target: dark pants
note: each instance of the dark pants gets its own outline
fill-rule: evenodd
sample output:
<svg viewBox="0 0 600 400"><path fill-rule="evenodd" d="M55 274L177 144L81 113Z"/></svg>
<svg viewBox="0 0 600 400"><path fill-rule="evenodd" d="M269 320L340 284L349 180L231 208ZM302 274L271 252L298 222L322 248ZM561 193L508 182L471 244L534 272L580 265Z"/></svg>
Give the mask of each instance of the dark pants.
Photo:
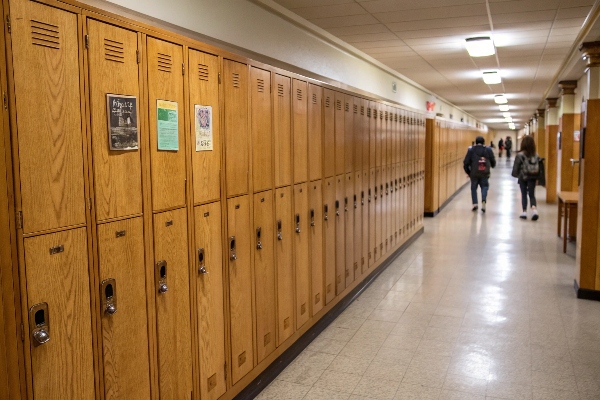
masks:
<svg viewBox="0 0 600 400"><path fill-rule="evenodd" d="M511 154L511 149L506 149L507 157L508 158L510 158Z"/></svg>
<svg viewBox="0 0 600 400"><path fill-rule="evenodd" d="M482 201L486 201L488 189L489 189L489 178L475 178L471 177L471 187L472 203L473 205L478 204L478 200L477 189L480 185L482 196Z"/></svg>
<svg viewBox="0 0 600 400"><path fill-rule="evenodd" d="M529 195L530 203L532 207L537 205L536 201L535 194L536 179L528 179L519 183L521 192L522 200L522 206L524 213L527 209L527 195Z"/></svg>

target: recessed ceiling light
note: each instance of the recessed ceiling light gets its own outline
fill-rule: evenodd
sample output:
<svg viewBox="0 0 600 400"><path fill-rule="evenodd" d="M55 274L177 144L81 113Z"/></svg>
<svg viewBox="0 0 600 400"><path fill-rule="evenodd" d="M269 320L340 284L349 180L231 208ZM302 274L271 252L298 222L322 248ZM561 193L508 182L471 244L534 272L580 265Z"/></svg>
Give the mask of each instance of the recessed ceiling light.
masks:
<svg viewBox="0 0 600 400"><path fill-rule="evenodd" d="M507 104L503 104L499 105L499 107L500 111L504 112L505 111L509 111L509 105Z"/></svg>
<svg viewBox="0 0 600 400"><path fill-rule="evenodd" d="M498 71L486 71L482 73L483 79L486 84L497 84L501 83L501 79L500 75Z"/></svg>
<svg viewBox="0 0 600 400"><path fill-rule="evenodd" d="M494 98L495 103L500 104L505 104L508 102L506 96L502 94L503 95L495 95Z"/></svg>
<svg viewBox="0 0 600 400"><path fill-rule="evenodd" d="M465 44L468 52L471 57L480 57L494 55L495 51L494 43L490 37L475 37L465 39Z"/></svg>
<svg viewBox="0 0 600 400"><path fill-rule="evenodd" d="M516 128L514 123L509 123L508 126L509 124L509 129L514 130L516 129L514 128Z"/></svg>
<svg viewBox="0 0 600 400"><path fill-rule="evenodd" d="M510 117L505 117L505 121L509 123L512 123L513 121L512 117L508 116Z"/></svg>
<svg viewBox="0 0 600 400"><path fill-rule="evenodd" d="M503 117L507 118L511 116L510 112L503 112Z"/></svg>

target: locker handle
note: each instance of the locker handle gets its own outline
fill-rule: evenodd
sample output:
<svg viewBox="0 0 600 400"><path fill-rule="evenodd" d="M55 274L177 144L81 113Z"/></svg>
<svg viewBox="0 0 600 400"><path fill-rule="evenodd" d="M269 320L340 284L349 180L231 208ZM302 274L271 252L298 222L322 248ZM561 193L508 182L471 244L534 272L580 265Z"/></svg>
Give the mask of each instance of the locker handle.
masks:
<svg viewBox="0 0 600 400"><path fill-rule="evenodd" d="M263 248L261 240L261 227L257 227L256 230L256 241L257 239L256 248L259 250Z"/></svg>
<svg viewBox="0 0 600 400"><path fill-rule="evenodd" d="M277 239L279 240L283 240L282 233L282 224L281 220L277 220Z"/></svg>
<svg viewBox="0 0 600 400"><path fill-rule="evenodd" d="M159 294L163 294L168 291L167 280L167 260L162 260L156 263L156 271L155 271L157 282L158 290Z"/></svg>
<svg viewBox="0 0 600 400"><path fill-rule="evenodd" d="M361 191L361 205L364 205L365 204L364 197L364 191Z"/></svg>
<svg viewBox="0 0 600 400"><path fill-rule="evenodd" d="M375 185L375 190L374 199L377 200L378 194L377 195L378 191L378 187L376 186Z"/></svg>
<svg viewBox="0 0 600 400"><path fill-rule="evenodd" d="M237 260L236 249L235 236L230 236L229 241L230 256L230 260L233 261Z"/></svg>
<svg viewBox="0 0 600 400"><path fill-rule="evenodd" d="M198 271L199 274L208 274L208 272L205 265L205 252L204 248L198 248L197 253L198 251L198 260L199 264Z"/></svg>
<svg viewBox="0 0 600 400"><path fill-rule="evenodd" d="M326 203L324 206L324 220L328 220L328 206Z"/></svg>
<svg viewBox="0 0 600 400"><path fill-rule="evenodd" d="M300 215L298 214L297 213L295 217L296 221L296 227L295 229L296 233L301 233L300 224Z"/></svg>
<svg viewBox="0 0 600 400"><path fill-rule="evenodd" d="M347 212L348 210L348 199L349 198L345 197L344 202L344 211Z"/></svg>
<svg viewBox="0 0 600 400"><path fill-rule="evenodd" d="M336 216L337 216L341 215L339 213L339 200L336 200L335 204L336 208Z"/></svg>
<svg viewBox="0 0 600 400"><path fill-rule="evenodd" d="M49 312L47 303L45 302L33 305L29 310L29 318L30 334L34 347L37 347L46 343L50 340Z"/></svg>
<svg viewBox="0 0 600 400"><path fill-rule="evenodd" d="M371 189L368 189L368 201L370 204L371 200Z"/></svg>
<svg viewBox="0 0 600 400"><path fill-rule="evenodd" d="M102 308L104 313L108 315L114 315L117 311L117 303L116 280L113 278L102 280L101 285L101 290Z"/></svg>
<svg viewBox="0 0 600 400"><path fill-rule="evenodd" d="M311 209L310 211L311 221L310 225L313 226L315 226L315 222L314 218L315 212L314 214L314 209Z"/></svg>
<svg viewBox="0 0 600 400"><path fill-rule="evenodd" d="M356 210L357 206L357 197L355 193L354 195L354 207Z"/></svg>

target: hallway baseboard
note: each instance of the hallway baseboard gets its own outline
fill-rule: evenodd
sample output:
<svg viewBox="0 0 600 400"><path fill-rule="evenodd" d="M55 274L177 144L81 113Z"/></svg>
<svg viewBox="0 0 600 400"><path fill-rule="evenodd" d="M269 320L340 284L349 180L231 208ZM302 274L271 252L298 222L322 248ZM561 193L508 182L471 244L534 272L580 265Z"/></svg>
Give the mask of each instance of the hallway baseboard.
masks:
<svg viewBox="0 0 600 400"><path fill-rule="evenodd" d="M297 340L280 356L273 362L234 398L237 400L253 399L275 379L310 343L334 321L356 298L361 295L368 286L401 254L415 241L423 234L425 228L421 228L391 255L356 287L343 298L328 312L318 321L303 335Z"/></svg>
<svg viewBox="0 0 600 400"><path fill-rule="evenodd" d="M583 299L596 301L600 301L600 291L589 289L584 289L580 288L577 282L577 280L574 280L574 287L578 299Z"/></svg>
<svg viewBox="0 0 600 400"><path fill-rule="evenodd" d="M436 210L433 212L424 212L424 217L434 217L440 213L442 209L446 207L467 185L471 182L467 181L451 196Z"/></svg>

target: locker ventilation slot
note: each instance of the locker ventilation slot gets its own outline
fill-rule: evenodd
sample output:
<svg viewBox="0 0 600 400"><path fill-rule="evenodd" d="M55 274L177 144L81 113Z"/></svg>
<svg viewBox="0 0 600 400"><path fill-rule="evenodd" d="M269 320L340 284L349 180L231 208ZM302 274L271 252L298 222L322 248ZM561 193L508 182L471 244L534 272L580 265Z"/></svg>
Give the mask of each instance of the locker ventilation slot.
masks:
<svg viewBox="0 0 600 400"><path fill-rule="evenodd" d="M353 105L353 113L358 113L358 107L355 103L355 105Z"/></svg>
<svg viewBox="0 0 600 400"><path fill-rule="evenodd" d="M257 91L261 93L264 92L265 85L264 84L264 80L262 79L257 79Z"/></svg>
<svg viewBox="0 0 600 400"><path fill-rule="evenodd" d="M350 109L349 104L350 103L345 103L345 111L348 112L349 112Z"/></svg>
<svg viewBox="0 0 600 400"><path fill-rule="evenodd" d="M204 81L209 81L209 69L207 65L202 64L198 64L198 74L199 80Z"/></svg>
<svg viewBox="0 0 600 400"><path fill-rule="evenodd" d="M233 87L236 88L240 88L240 75L237 73L232 73L232 79Z"/></svg>
<svg viewBox="0 0 600 400"><path fill-rule="evenodd" d="M371 117L371 109L369 108L367 108L367 117Z"/></svg>
<svg viewBox="0 0 600 400"><path fill-rule="evenodd" d="M326 107L330 107L330 98L328 97L326 97L325 104Z"/></svg>
<svg viewBox="0 0 600 400"><path fill-rule="evenodd" d="M364 115L365 113L365 107L363 106L361 106L360 111L360 115Z"/></svg>
<svg viewBox="0 0 600 400"><path fill-rule="evenodd" d="M124 51L124 44L121 42L119 42L104 38L104 42L105 58L108 61L123 63L125 62Z"/></svg>
<svg viewBox="0 0 600 400"><path fill-rule="evenodd" d="M312 102L313 104L317 104L317 96L318 95L314 94L312 96Z"/></svg>
<svg viewBox="0 0 600 400"><path fill-rule="evenodd" d="M297 89L297 100L301 101L303 98L303 94L301 89Z"/></svg>
<svg viewBox="0 0 600 400"><path fill-rule="evenodd" d="M172 67L172 59L171 55L160 53L158 53L157 56L158 65L158 69L159 71L171 73Z"/></svg>
<svg viewBox="0 0 600 400"><path fill-rule="evenodd" d="M376 120L377 116L377 110L373 110L373 116Z"/></svg>
<svg viewBox="0 0 600 400"><path fill-rule="evenodd" d="M34 20L31 20L31 26L32 44L35 45L46 47L54 49L60 49L60 36L59 27L57 26Z"/></svg>
<svg viewBox="0 0 600 400"><path fill-rule="evenodd" d="M284 95L284 86L282 84L278 84L278 96L283 97Z"/></svg>
<svg viewBox="0 0 600 400"><path fill-rule="evenodd" d="M343 110L342 109L342 104L340 100L337 100L336 103L336 109L339 111Z"/></svg>

